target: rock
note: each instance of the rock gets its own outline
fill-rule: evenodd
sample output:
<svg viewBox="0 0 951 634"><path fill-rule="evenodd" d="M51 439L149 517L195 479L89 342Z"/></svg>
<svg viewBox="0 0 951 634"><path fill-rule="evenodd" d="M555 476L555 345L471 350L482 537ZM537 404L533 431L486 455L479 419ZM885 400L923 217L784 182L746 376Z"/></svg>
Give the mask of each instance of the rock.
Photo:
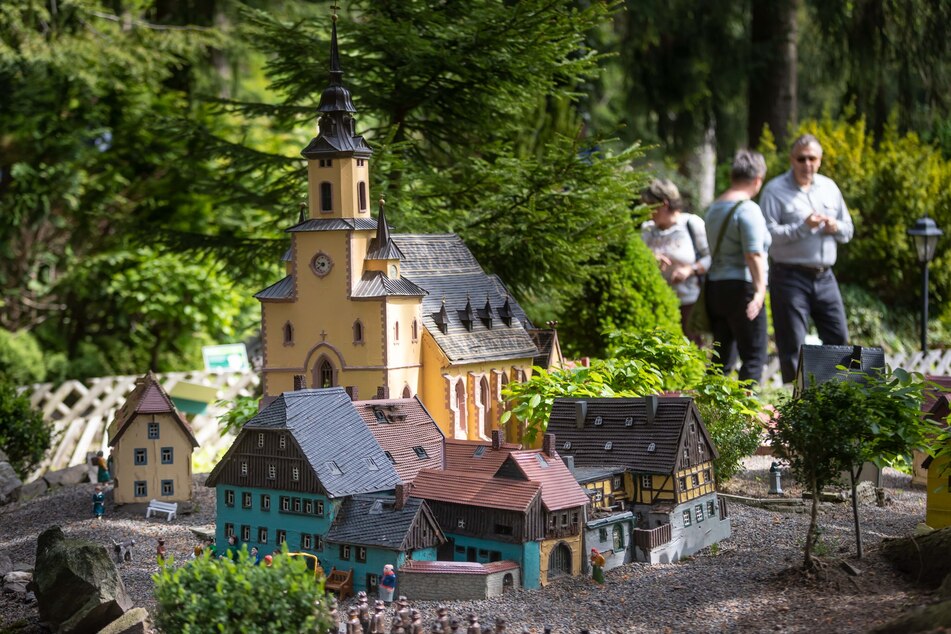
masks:
<svg viewBox="0 0 951 634"><path fill-rule="evenodd" d="M0 464L0 505L13 501L13 493L22 486L22 482L13 468L8 462L2 461Z"/></svg>
<svg viewBox="0 0 951 634"><path fill-rule="evenodd" d="M3 577L4 583L20 583L27 584L31 581L33 576L31 572L25 571L12 571Z"/></svg>
<svg viewBox="0 0 951 634"><path fill-rule="evenodd" d="M191 533L200 541L204 542L208 541L212 541L215 539L215 535L214 531L204 531L194 528L190 528Z"/></svg>
<svg viewBox="0 0 951 634"><path fill-rule="evenodd" d="M943 628L951 628L951 601L946 601L918 608L910 613L872 631L877 634L909 634L921 632L928 632L947 631Z"/></svg>
<svg viewBox="0 0 951 634"><path fill-rule="evenodd" d="M85 465L74 465L76 466L45 474L44 477L50 488L75 485L88 481L88 472Z"/></svg>
<svg viewBox="0 0 951 634"><path fill-rule="evenodd" d="M0 578L3 578L7 574L13 570L13 563L9 556L5 554L0 553Z"/></svg>
<svg viewBox="0 0 951 634"><path fill-rule="evenodd" d="M4 582L2 590L4 594L10 594L25 595L27 592L27 583L18 583Z"/></svg>
<svg viewBox="0 0 951 634"><path fill-rule="evenodd" d="M98 631L126 612L132 605L114 564L105 548L92 542L67 538L57 525L41 533L37 543L36 563L33 580L28 589L35 592L41 621L49 624L54 631L60 634Z"/></svg>
<svg viewBox="0 0 951 634"><path fill-rule="evenodd" d="M148 612L143 608L133 608L101 630L98 634L147 634L148 630Z"/></svg>
<svg viewBox="0 0 951 634"><path fill-rule="evenodd" d="M24 562L17 562L12 565L12 571L24 572L28 572L32 573L34 570L34 566L28 563Z"/></svg>
<svg viewBox="0 0 951 634"><path fill-rule="evenodd" d="M34 499L46 493L49 488L47 481L44 478L40 478L32 482L23 485L16 491L16 500L22 502Z"/></svg>
<svg viewBox="0 0 951 634"><path fill-rule="evenodd" d="M849 562L842 560L839 565L845 572L851 576L858 576L862 574L860 569L859 569Z"/></svg>
<svg viewBox="0 0 951 634"><path fill-rule="evenodd" d="M896 539L887 539L882 542L882 553L899 570L909 575L921 583L933 588L940 586L951 568L951 527L945 527L922 536Z"/></svg>

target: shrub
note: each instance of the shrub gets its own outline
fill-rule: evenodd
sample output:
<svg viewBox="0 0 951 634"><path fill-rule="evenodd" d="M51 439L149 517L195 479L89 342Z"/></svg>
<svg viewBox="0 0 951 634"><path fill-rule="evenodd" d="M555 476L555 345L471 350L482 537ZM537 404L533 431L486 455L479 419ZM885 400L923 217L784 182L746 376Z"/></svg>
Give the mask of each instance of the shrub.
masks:
<svg viewBox="0 0 951 634"><path fill-rule="evenodd" d="M35 338L28 332L23 330L16 332L0 329L0 375L4 375L13 383L19 385L41 382L46 379L46 369L42 351Z"/></svg>
<svg viewBox="0 0 951 634"><path fill-rule="evenodd" d="M223 435L229 433L237 434L246 422L252 418L258 413L260 398L255 396L237 396L233 403L225 401L219 401L215 404L220 407L231 407L226 412L220 415L217 419L221 428L220 431Z"/></svg>
<svg viewBox="0 0 951 634"><path fill-rule="evenodd" d="M214 558L207 554L178 568L168 562L153 577L157 604L156 625L160 631L179 634L215 634L228 631L240 631L246 634L274 632L336 632L330 613L328 601L324 594L323 579L317 580L302 559L275 555L272 567L255 565L250 561L246 548L242 547L236 562L229 557Z"/></svg>
<svg viewBox="0 0 951 634"><path fill-rule="evenodd" d="M25 479L29 474L43 459L50 446L51 440L51 428L44 420L41 413L31 407L29 399L26 395L18 395L15 386L8 380L0 376L0 446L7 455L9 462L21 479Z"/></svg>

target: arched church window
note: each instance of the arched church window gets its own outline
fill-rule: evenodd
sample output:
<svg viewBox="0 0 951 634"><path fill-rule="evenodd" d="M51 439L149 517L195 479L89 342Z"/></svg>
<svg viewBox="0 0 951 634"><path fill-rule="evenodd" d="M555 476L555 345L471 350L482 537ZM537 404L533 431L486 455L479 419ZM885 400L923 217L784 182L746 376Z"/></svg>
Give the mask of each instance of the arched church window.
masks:
<svg viewBox="0 0 951 634"><path fill-rule="evenodd" d="M320 364L318 368L318 374L319 386L323 388L334 386L334 370L332 365L329 361L325 359Z"/></svg>
<svg viewBox="0 0 951 634"><path fill-rule="evenodd" d="M292 345L294 342L294 329L292 324L288 320L285 324L283 328L283 337L285 345Z"/></svg>
<svg viewBox="0 0 951 634"><path fill-rule="evenodd" d="M366 184L363 180L358 183L358 192L359 210L364 213L367 209L367 191Z"/></svg>
<svg viewBox="0 0 951 634"><path fill-rule="evenodd" d="M323 212L331 212L333 207L332 198L332 186L330 182L322 182L320 185L320 210Z"/></svg>
<svg viewBox="0 0 951 634"><path fill-rule="evenodd" d="M364 335L362 322L360 320L356 320L353 325L353 343L363 343L364 339Z"/></svg>

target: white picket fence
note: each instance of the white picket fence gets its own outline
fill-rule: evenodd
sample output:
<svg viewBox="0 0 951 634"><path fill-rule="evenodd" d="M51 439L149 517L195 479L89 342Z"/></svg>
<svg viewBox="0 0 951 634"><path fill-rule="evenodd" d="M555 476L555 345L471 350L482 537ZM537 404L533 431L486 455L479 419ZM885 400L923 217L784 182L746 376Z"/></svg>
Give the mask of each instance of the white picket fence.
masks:
<svg viewBox="0 0 951 634"><path fill-rule="evenodd" d="M32 406L41 411L45 419L53 425L53 444L46 458L29 479L34 479L46 472L84 463L88 452L102 450L108 455L106 430L120 407L134 388L137 376L115 376L89 379L85 381L70 380L59 385L41 384L27 386L24 391L29 395ZM261 381L256 372L215 372L193 371L161 374L157 375L164 389L169 393L179 381L217 388L216 401L230 402L238 396L252 396ZM197 472L208 470L222 450L230 446L234 436L219 434L217 418L226 409L213 404L203 413L188 418L200 446L193 455L193 464Z"/></svg>

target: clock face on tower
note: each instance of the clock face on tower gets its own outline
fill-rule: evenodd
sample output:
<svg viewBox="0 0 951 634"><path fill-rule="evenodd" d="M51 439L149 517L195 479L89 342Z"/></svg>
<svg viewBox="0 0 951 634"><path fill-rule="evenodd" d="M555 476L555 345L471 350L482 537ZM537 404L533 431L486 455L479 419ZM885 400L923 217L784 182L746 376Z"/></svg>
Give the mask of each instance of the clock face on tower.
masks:
<svg viewBox="0 0 951 634"><path fill-rule="evenodd" d="M319 277L323 277L330 273L333 266L333 261L327 254L320 252L315 255L311 262L311 266L315 274Z"/></svg>

